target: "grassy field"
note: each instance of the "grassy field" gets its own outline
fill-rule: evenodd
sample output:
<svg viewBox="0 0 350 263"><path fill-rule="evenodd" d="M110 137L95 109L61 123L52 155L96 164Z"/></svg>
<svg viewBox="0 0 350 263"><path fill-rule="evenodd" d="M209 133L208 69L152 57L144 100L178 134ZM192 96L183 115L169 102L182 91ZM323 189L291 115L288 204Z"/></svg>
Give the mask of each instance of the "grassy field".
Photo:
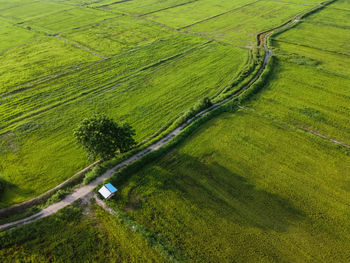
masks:
<svg viewBox="0 0 350 263"><path fill-rule="evenodd" d="M153 13L146 16L147 18L166 25L175 28L179 28L183 27L206 20L212 17L217 16L229 12L234 9L237 9L243 6L256 2L255 0L243 0L235 1L219 0L215 1L209 0L203 0L199 1L195 1L187 4Z"/></svg>
<svg viewBox="0 0 350 263"><path fill-rule="evenodd" d="M63 34L63 36L70 40L88 47L104 56L111 56L123 52L141 45L145 45L161 39L167 38L176 33L145 20L126 16L122 16L117 18L88 26Z"/></svg>
<svg viewBox="0 0 350 263"><path fill-rule="evenodd" d="M350 144L349 85L348 55L341 54L344 47L336 45L326 45L327 33L324 23L303 22L296 27L278 36L272 43L276 60L267 86L241 110L235 113L225 113L206 123L174 150L126 178L115 178L113 182L120 190L112 202L147 228L164 236L178 251L177 256L182 262L349 262L350 233L349 222L350 213L348 202L350 195L349 181L350 167L350 150L331 141L335 140ZM294 30L299 32L295 45L285 42L286 36L297 36ZM335 42L343 42L349 34L345 30ZM315 37L307 37L312 31L320 35L320 41ZM331 9L331 5L319 13L321 17ZM325 49L315 48L320 42ZM317 13L306 20L315 19ZM323 135L316 137L312 132Z"/></svg>
<svg viewBox="0 0 350 263"><path fill-rule="evenodd" d="M95 112L103 112L117 119L131 123L137 129L137 140L141 140L150 135L178 114L188 109L190 105L205 96L214 94L218 89L229 81L245 60L245 54L240 49L211 42L194 49L193 44L200 44L201 40L197 38L181 37L158 42L127 54L105 61L103 65L96 64L84 70L82 76L80 71L72 75L68 75L26 90L9 98L2 99L4 103L1 110L4 114L4 122L3 149L8 149L1 153L1 165L4 169L3 177L17 186L5 193L2 199L2 205L22 201L50 188L70 176L76 171L87 164L84 153L74 143L72 132L77 123L83 118ZM74 84L84 82L84 87ZM12 109L10 114L6 114L9 108ZM109 68L110 72L104 72Z"/></svg>
<svg viewBox="0 0 350 263"><path fill-rule="evenodd" d="M132 15L142 15L167 9L177 6L185 5L193 2L197 0L146 0L122 1L106 0L102 0L104 1L99 1L95 3L91 4L91 6L115 12L119 12L126 13Z"/></svg>
<svg viewBox="0 0 350 263"><path fill-rule="evenodd" d="M320 12L315 13L312 15L307 17L305 21L317 22L330 25L337 27L349 28L350 26L350 12L346 10L342 10L330 8L326 8ZM338 1L334 2L338 4ZM334 4L330 5L333 6Z"/></svg>
<svg viewBox="0 0 350 263"><path fill-rule="evenodd" d="M27 43L34 40L45 37L43 34L33 31L17 26L11 25L12 24L6 22L0 21L0 39L2 40L0 43L0 54L6 50L6 49Z"/></svg>
<svg viewBox="0 0 350 263"><path fill-rule="evenodd" d="M10 8L0 10L0 17L10 21L18 23L37 18L64 10L73 8L70 6L58 4L47 1L34 1L34 0L22 5L19 1L14 3L12 7ZM5 0L6 4L9 0ZM2 0L1 3L2 4Z"/></svg>
<svg viewBox="0 0 350 263"><path fill-rule="evenodd" d="M349 29L332 25L320 23L316 25L312 23L305 22L298 25L292 30L288 31L279 37L278 36L278 40L289 42L323 50L330 51L347 54L348 56L350 53L350 42ZM315 30L316 27L319 30ZM325 31L328 34L324 34ZM307 38L304 37L307 36Z"/></svg>
<svg viewBox="0 0 350 263"><path fill-rule="evenodd" d="M0 73L1 77L0 84L0 94L3 94L21 89L25 84L42 79L49 75L59 72L66 71L73 68L82 66L100 59L99 57L84 51L55 38L44 38L25 45L6 51L1 54L0 67ZM65 56L69 53L69 57Z"/></svg>
<svg viewBox="0 0 350 263"><path fill-rule="evenodd" d="M347 248L350 244L349 213L347 202L349 195L348 179L345 175L350 173L350 156L335 146L315 137L283 127L253 113L240 112L236 114L225 114L207 123L178 148L130 177L126 184L118 185L121 190L115 198L115 202L142 224L153 231L163 235L181 252L176 256L190 262L311 262L346 262L346 258L350 256Z"/></svg>
<svg viewBox="0 0 350 263"><path fill-rule="evenodd" d="M202 22L186 28L187 31L199 33L212 38L239 46L252 46L256 44L256 35L260 32L264 31L282 24L295 16L305 10L310 9L310 6L297 5L273 1L259 1L250 5L246 6L207 21Z"/></svg>
<svg viewBox="0 0 350 263"><path fill-rule="evenodd" d="M337 0L335 3L334 2L330 8L334 8L346 10L350 10L349 0Z"/></svg>
<svg viewBox="0 0 350 263"><path fill-rule="evenodd" d="M33 28L47 33L54 34L58 33L89 24L91 24L110 18L118 16L112 13L85 7L81 7L79 8L71 9L62 11L35 19L27 22Z"/></svg>
<svg viewBox="0 0 350 263"><path fill-rule="evenodd" d="M88 164L85 154L75 145L71 131L83 118L97 112L103 112L117 120L129 122L136 130L138 142L147 138L172 119L188 109L205 96L212 96L228 84L242 67L249 51L235 46L254 45L256 33L276 25L311 7L272 1L261 1L242 7L251 1L235 1L223 0L214 3L206 0L196 2L182 1L129 1L118 3L107 1L28 1L22 6L15 2L0 0L0 19L6 23L20 23L12 26L17 30L1 28L6 44L2 44L6 50L1 52L0 73L2 77L0 81L0 177L11 184L1 197L0 207L5 207L31 198L55 186ZM221 43L215 40L223 38L215 33L212 40L196 35L200 30L193 30L204 24L206 28L227 27L230 32L236 34L240 42ZM182 32L157 24L158 18L168 26L181 26L196 22L201 22ZM12 37L5 32L17 35L16 30L25 32L23 40L7 41ZM231 25L231 20L240 17L239 26ZM210 16L228 12L229 13L207 20ZM149 13L145 18L132 15ZM175 18L178 14L179 25L175 25ZM197 12L185 6L198 8Z"/></svg>
<svg viewBox="0 0 350 263"><path fill-rule="evenodd" d="M85 211L76 205L64 209L56 215L6 234L0 234L0 256L1 262L112 262L166 262L162 255L154 248L149 245L139 236L124 226L113 217L95 205L90 207Z"/></svg>
<svg viewBox="0 0 350 263"><path fill-rule="evenodd" d="M350 110L349 30L346 10L349 1L336 1L272 40L274 64L266 86L241 109L234 113L224 113L205 123L176 148L126 178L116 177L113 181L119 191L109 203L128 215L136 225L148 231L144 237L129 230L130 223L112 217L94 205L83 214L78 206L67 208L54 216L0 236L0 257L20 261L92 261L159 262L166 261L158 249L150 245L149 240L160 236L174 253L175 258L180 262L348 262L350 257L349 197L350 149ZM201 1L129 1L118 3L107 0L87 4L115 15L119 12L129 14L146 14L149 19L174 27L198 23L185 30L229 43L225 44L169 29L140 17L123 16L102 22L97 19L87 26L76 16L80 28L71 30L66 20L74 9L55 14L63 17L62 23L51 27L49 23L42 22L50 32L69 30L60 36L109 58L100 58L73 45L72 50L83 52L83 56L70 56L71 62L66 64L55 57L57 63L42 65L52 71L38 74L52 78L39 82L32 72L16 80L19 84L6 87L3 92L14 91L10 96L0 95L0 176L13 184L2 197L0 206L4 207L31 198L56 185L87 164L84 152L73 143L72 130L82 118L96 112L103 112L116 119L129 122L136 128L138 141L144 139L204 96L211 96L230 82L246 60L247 50L232 46L251 46L255 41L256 33L279 25L311 7L317 1L261 1L230 11L237 2L221 1L202 12ZM71 7L85 3L81 1L57 1ZM226 10L230 12L205 21L209 16ZM21 48L10 49L15 58ZM22 47L30 51L32 43ZM33 22L48 19L43 16ZM37 63L33 55L32 66ZM57 43L58 39L46 38Z"/></svg>

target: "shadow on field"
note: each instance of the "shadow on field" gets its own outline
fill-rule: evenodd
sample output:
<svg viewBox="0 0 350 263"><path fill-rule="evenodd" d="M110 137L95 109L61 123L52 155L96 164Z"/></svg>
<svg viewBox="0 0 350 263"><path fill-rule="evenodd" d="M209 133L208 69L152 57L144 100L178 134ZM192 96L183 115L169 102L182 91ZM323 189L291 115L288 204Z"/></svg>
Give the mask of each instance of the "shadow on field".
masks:
<svg viewBox="0 0 350 263"><path fill-rule="evenodd" d="M294 224L304 216L303 212L295 208L290 201L276 194L270 193L263 189L259 189L242 176L234 173L225 167L219 164L209 155L204 157L200 160L191 156L183 154L179 154L174 151L159 161L154 165L149 168L150 170L137 179L133 177L134 181L145 186L157 185L157 189L153 194L160 191L173 191L206 213L214 214L219 217L243 226L255 227L266 230L272 230L280 232L286 231L290 224Z"/></svg>

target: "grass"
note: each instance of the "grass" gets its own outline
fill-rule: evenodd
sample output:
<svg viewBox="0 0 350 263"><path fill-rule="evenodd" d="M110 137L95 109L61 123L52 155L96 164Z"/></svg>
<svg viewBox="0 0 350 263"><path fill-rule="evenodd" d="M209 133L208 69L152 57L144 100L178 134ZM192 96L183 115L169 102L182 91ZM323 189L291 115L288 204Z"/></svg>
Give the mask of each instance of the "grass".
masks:
<svg viewBox="0 0 350 263"><path fill-rule="evenodd" d="M21 45L22 45L31 41L36 40L45 36L45 35L39 33L34 31L23 28L18 26L12 25L6 22L0 21L0 39L2 40L0 43L0 53L1 53L5 50Z"/></svg>
<svg viewBox="0 0 350 263"><path fill-rule="evenodd" d="M82 66L87 63L99 60L99 57L77 48L66 43L64 41L53 38L46 38L6 51L1 54L0 69L1 78L0 83L0 94L11 92L17 89L19 85L23 85L29 82L41 79L58 71L65 71L73 68ZM69 57L65 56L69 53Z"/></svg>
<svg viewBox="0 0 350 263"><path fill-rule="evenodd" d="M287 129L255 114L241 112L236 114L224 114L204 125L175 150L132 175L124 184L117 184L120 190L114 199L116 203L138 222L153 231L165 236L174 247L180 250L181 257L190 262L216 262L285 261L290 262L314 260L343 262L349 254L347 248L350 243L349 229L346 223L349 219L346 206L347 180L346 176L350 171L350 156L336 147L317 138Z"/></svg>
<svg viewBox="0 0 350 263"><path fill-rule="evenodd" d="M323 23L339 27L345 27L349 28L350 26L350 13L349 11L336 9L330 8L335 5L339 1L335 1L335 2L319 12L315 13L312 15L307 17L306 20L309 21Z"/></svg>
<svg viewBox="0 0 350 263"><path fill-rule="evenodd" d="M0 11L4 11L4 10L16 7L24 6L30 4L31 4L36 1L34 0L2 0L1 2Z"/></svg>
<svg viewBox="0 0 350 263"><path fill-rule="evenodd" d="M118 15L112 13L94 9L86 7L78 7L80 8L71 9L62 11L35 19L27 22L25 24L31 27L44 32L52 34L55 34L75 28L77 28L89 24L95 23L99 21L117 16Z"/></svg>
<svg viewBox="0 0 350 263"><path fill-rule="evenodd" d="M21 121L10 116L8 121L16 121L2 131L8 132L3 135L4 142L0 160L4 179L12 182L16 187L9 188L2 198L1 206L5 206L22 201L35 196L56 185L76 172L87 164L85 154L75 144L72 134L72 130L81 119L95 112L103 112L120 121L127 121L136 128L138 141L142 140L156 131L177 115L188 109L201 98L216 93L219 88L229 82L241 66L245 59L245 51L234 47L221 45L213 42L191 49L192 44L201 44L198 38L182 37L178 39L171 39L154 43L154 46L147 46L108 62L101 67L93 68L85 74L81 75L81 80L75 75L57 79L45 86L36 93L35 89L26 91L30 99L22 103L23 94L18 96L18 100L14 97L6 103L8 109L12 102L13 113L24 111L28 111L28 115L35 113L34 109L42 112L36 116L29 116ZM119 80L114 77L126 75L136 69L135 74ZM85 85L81 88L74 84L84 80ZM107 64L112 71L105 73ZM63 102L50 109L45 108ZM74 99L69 100L71 91ZM170 59L162 60L160 59L175 56ZM58 89L55 98L54 89ZM6 114L6 106L2 110ZM88 92L88 85L92 91ZM23 104L21 109L18 103ZM144 67L141 71L138 67ZM182 46L187 43L187 47ZM23 168L18 169L19 165Z"/></svg>
<svg viewBox="0 0 350 263"><path fill-rule="evenodd" d="M185 29L189 32L196 32L209 37L236 45L241 46L246 46L250 47L256 44L256 35L260 32L267 30L280 25L305 10L309 9L311 7L272 1L259 1L255 3L238 9L218 17L194 25Z"/></svg>
<svg viewBox="0 0 350 263"><path fill-rule="evenodd" d="M320 42L313 38L304 37L311 31L321 35L324 24L303 22L296 27L281 34L277 39L284 39L287 34L295 36L294 29L301 34L296 45L282 41L273 41L275 61L268 83L259 94L249 101L244 110L222 114L202 126L175 149L142 168L132 173L116 175L112 182L120 189L113 199L113 204L124 211L136 221L148 229L161 235L178 251L176 256L186 262L345 262L350 256L348 249L350 242L349 214L348 199L349 195L350 153L348 149L302 129L306 128L332 139L349 143L349 72L346 66L349 57L337 51L337 45L325 45L325 49L334 48L335 53L311 47ZM339 43L347 38L348 33L339 34ZM320 39L324 39L328 32L324 31ZM310 41L310 45L303 44Z"/></svg>
<svg viewBox="0 0 350 263"><path fill-rule="evenodd" d="M120 2L112 0L104 0L91 4L92 7L96 7L115 12L119 12L126 13L132 15L141 15L149 13L182 5L185 5L194 1L195 0L146 0L122 1Z"/></svg>
<svg viewBox="0 0 350 263"><path fill-rule="evenodd" d="M10 21L18 23L37 18L47 15L55 13L55 12L69 9L73 8L70 6L53 3L48 1L32 1L30 4L28 0L28 4L23 5L18 2L12 7L7 9L0 10L0 17Z"/></svg>
<svg viewBox="0 0 350 263"><path fill-rule="evenodd" d="M335 52L342 53L349 55L350 43L349 29L344 28L331 25L327 24L319 23L315 25L314 23L305 22L299 24L292 30L288 31L281 35L277 37L278 40L285 41L291 43L300 44L314 48L317 48L322 50L331 51ZM314 29L317 28L317 30ZM327 34L324 33L327 32Z"/></svg>
<svg viewBox="0 0 350 263"><path fill-rule="evenodd" d="M338 0L329 7L334 8L346 10L350 10L350 8L349 1L347 0Z"/></svg>
<svg viewBox="0 0 350 263"><path fill-rule="evenodd" d="M236 9L248 4L255 2L254 0L246 0L234 1L220 0L218 1L205 0L201 1L197 1L187 4L153 13L146 16L147 18L174 28L179 28L191 25L191 24L198 23L202 21L229 11L233 9Z"/></svg>
<svg viewBox="0 0 350 263"><path fill-rule="evenodd" d="M260 103L254 105L254 109L260 113L275 119L278 121L289 123L295 126L308 128L314 131L317 131L330 138L336 138L350 145L349 114L349 98L350 92L346 87L350 85L349 79L334 76L333 74L321 72L307 66L280 62L278 64L271 81L266 87L263 95L258 97Z"/></svg>
<svg viewBox="0 0 350 263"><path fill-rule="evenodd" d="M101 261L108 262L164 262L166 261L159 252L148 244L139 236L124 226L113 217L94 204L86 210L83 217L83 209L76 204L62 210L55 215L7 233L0 234L0 247L1 245L0 257L2 262L11 262L15 261L26 262L40 262L44 261L73 262Z"/></svg>
<svg viewBox="0 0 350 263"><path fill-rule="evenodd" d="M72 31L68 33L64 33L63 36L101 54L105 56L109 56L117 54L138 46L148 44L160 39L167 38L175 33L145 20L125 16L98 23Z"/></svg>

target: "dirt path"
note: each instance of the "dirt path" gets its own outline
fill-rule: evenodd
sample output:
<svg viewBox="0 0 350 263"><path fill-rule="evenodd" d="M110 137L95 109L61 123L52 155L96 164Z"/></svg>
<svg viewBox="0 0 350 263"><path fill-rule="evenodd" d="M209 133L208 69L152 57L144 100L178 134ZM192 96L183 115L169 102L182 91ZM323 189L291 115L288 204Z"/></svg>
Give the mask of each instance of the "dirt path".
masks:
<svg viewBox="0 0 350 263"><path fill-rule="evenodd" d="M117 171L150 153L157 150L167 143L182 131L186 127L199 118L203 117L227 102L238 96L251 86L252 84L256 82L263 72L268 61L271 56L271 52L266 43L269 36L276 32L284 29L298 22L300 16L297 16L296 18L278 27L262 33L258 35L258 46L264 47L265 51L265 57L260 69L248 84L231 96L220 102L212 105L212 106L200 112L165 136L165 137L124 161L123 162L108 170L102 175L87 185L82 186L76 189L70 194L68 195L61 201L51 205L37 213L24 219L1 225L0 226L0 230L10 229L21 225L30 223L39 219L46 217L55 213L59 210L71 204L75 201L79 199L87 198L98 185L112 176Z"/></svg>

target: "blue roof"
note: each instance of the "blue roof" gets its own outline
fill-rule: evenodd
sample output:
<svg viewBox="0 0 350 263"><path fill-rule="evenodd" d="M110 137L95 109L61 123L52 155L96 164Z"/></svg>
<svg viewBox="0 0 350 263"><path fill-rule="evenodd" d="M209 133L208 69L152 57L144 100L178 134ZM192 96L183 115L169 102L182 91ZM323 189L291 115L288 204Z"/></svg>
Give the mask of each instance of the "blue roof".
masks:
<svg viewBox="0 0 350 263"><path fill-rule="evenodd" d="M114 193L118 190L110 183L106 183L108 184L105 184L106 188L112 193Z"/></svg>

